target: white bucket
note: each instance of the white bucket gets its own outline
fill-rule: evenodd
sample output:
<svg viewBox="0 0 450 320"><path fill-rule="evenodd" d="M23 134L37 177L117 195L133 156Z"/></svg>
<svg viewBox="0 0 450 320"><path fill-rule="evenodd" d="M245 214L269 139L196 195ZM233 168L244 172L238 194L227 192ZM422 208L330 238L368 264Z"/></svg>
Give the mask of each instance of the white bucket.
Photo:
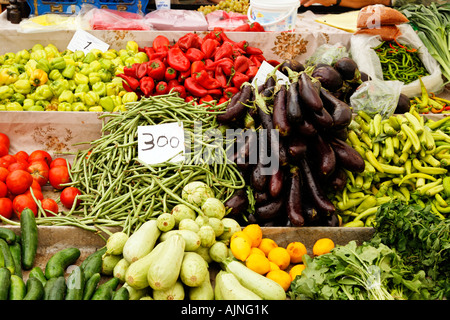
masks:
<svg viewBox="0 0 450 320"><path fill-rule="evenodd" d="M250 22L258 22L264 27L265 31L294 31L297 18L297 10L299 6L299 0L251 0L247 15Z"/></svg>

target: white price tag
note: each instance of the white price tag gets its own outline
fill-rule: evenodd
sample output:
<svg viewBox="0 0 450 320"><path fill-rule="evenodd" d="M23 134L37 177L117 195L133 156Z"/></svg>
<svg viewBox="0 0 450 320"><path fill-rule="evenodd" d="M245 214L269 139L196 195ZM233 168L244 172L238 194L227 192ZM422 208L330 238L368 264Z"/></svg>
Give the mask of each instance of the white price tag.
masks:
<svg viewBox="0 0 450 320"><path fill-rule="evenodd" d="M258 71L253 80L253 84L254 86L258 86L264 84L266 80L268 74L274 70L274 68L272 65L265 61L264 60L258 70ZM276 73L275 73L279 83L282 84L290 83L289 78L281 72L277 70Z"/></svg>
<svg viewBox="0 0 450 320"><path fill-rule="evenodd" d="M94 49L98 49L104 52L109 49L109 44L108 44L97 38L91 34L83 30L77 30L66 48L72 51L82 50L85 54Z"/></svg>
<svg viewBox="0 0 450 320"><path fill-rule="evenodd" d="M179 162L184 160L185 143L185 139L183 125L182 123L164 123L164 124L145 126L138 126L138 158L142 161L148 164L156 164L168 161L173 162Z"/></svg>

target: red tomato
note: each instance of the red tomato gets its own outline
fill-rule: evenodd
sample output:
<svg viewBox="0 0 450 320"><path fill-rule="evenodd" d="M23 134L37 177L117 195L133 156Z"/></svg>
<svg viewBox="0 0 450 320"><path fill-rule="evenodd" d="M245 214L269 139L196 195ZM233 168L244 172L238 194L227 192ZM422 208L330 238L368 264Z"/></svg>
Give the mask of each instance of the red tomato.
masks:
<svg viewBox="0 0 450 320"><path fill-rule="evenodd" d="M36 160L43 160L48 163L47 164L49 167L52 160L52 159L51 155L47 152L43 150L35 150L30 154L28 158L28 162L31 163L35 161Z"/></svg>
<svg viewBox="0 0 450 320"><path fill-rule="evenodd" d="M30 173L26 171L22 170L16 170L14 171L9 173L9 174L6 179L6 184L8 188L8 189L12 194L17 195L21 194L27 191L30 187L33 181L33 179Z"/></svg>
<svg viewBox="0 0 450 320"><path fill-rule="evenodd" d="M50 165L50 169L51 168L58 166L67 166L67 162L66 159L62 158L57 158L53 159Z"/></svg>
<svg viewBox="0 0 450 320"><path fill-rule="evenodd" d="M27 152L23 151L18 151L20 152L17 152L14 156L18 162L22 161L24 162L28 162L28 158L29 156Z"/></svg>
<svg viewBox="0 0 450 320"><path fill-rule="evenodd" d="M16 158L12 155L7 154L7 155L2 156L1 159L3 164L5 165L2 165L6 168L11 164L17 162Z"/></svg>
<svg viewBox="0 0 450 320"><path fill-rule="evenodd" d="M34 200L29 196L28 195L20 194L15 197L13 201L13 210L16 215L19 219L22 212L25 208L28 208L33 211L34 215L36 216L38 211L37 206Z"/></svg>
<svg viewBox="0 0 450 320"><path fill-rule="evenodd" d="M58 213L59 209L58 205L56 201L50 198L43 198L45 199L41 200L41 207L49 213L53 213L55 215Z"/></svg>
<svg viewBox="0 0 450 320"><path fill-rule="evenodd" d="M63 205L68 209L71 209L74 204L76 195L81 195L81 191L75 187L67 187L65 188L64 188L60 195L60 200ZM76 206L80 205L81 201L81 200L77 198Z"/></svg>
<svg viewBox="0 0 450 320"><path fill-rule="evenodd" d="M33 190L33 194L37 201L38 200L43 200L44 198L42 191L34 189ZM32 194L31 193L31 189L33 188L31 188L24 193L23 194L27 195L32 198L33 198Z"/></svg>
<svg viewBox="0 0 450 320"><path fill-rule="evenodd" d="M68 168L64 166L56 166L58 167L54 167L49 170L49 181L52 186L56 189L62 190L66 187L60 185L62 184L70 182L70 178L68 170Z"/></svg>
<svg viewBox="0 0 450 320"><path fill-rule="evenodd" d="M27 170L32 176L32 178L38 182L40 186L41 186L45 185L48 181L49 177L49 166L43 161L36 161L27 166Z"/></svg>
<svg viewBox="0 0 450 320"><path fill-rule="evenodd" d="M0 181L0 198L2 198L6 197L6 196L8 192L8 190L6 184L4 182Z"/></svg>
<svg viewBox="0 0 450 320"><path fill-rule="evenodd" d="M31 186L31 187L34 191L35 190L41 191L41 186L34 178Z"/></svg>
<svg viewBox="0 0 450 320"><path fill-rule="evenodd" d="M0 181L5 182L6 180L7 175L9 174L9 170L6 168L0 166Z"/></svg>
<svg viewBox="0 0 450 320"><path fill-rule="evenodd" d="M10 141L9 137L5 134L4 133L0 133L0 144L1 144L7 147L8 151L10 146Z"/></svg>
<svg viewBox="0 0 450 320"><path fill-rule="evenodd" d="M11 164L10 164L7 169L11 172L17 170L22 170L27 171L28 165L28 163L24 162L15 162Z"/></svg>
<svg viewBox="0 0 450 320"><path fill-rule="evenodd" d="M0 215L8 219L9 219L12 217L13 207L13 203L11 199L4 197L6 198L0 198Z"/></svg>
<svg viewBox="0 0 450 320"><path fill-rule="evenodd" d="M0 157L2 157L6 155L8 155L9 150L5 145L1 144L0 145Z"/></svg>

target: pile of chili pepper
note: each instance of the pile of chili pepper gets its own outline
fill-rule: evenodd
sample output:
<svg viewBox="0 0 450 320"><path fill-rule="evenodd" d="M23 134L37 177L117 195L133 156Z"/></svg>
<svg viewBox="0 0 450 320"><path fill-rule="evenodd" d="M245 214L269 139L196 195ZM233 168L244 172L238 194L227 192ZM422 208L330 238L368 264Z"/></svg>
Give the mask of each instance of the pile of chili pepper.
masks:
<svg viewBox="0 0 450 320"><path fill-rule="evenodd" d="M159 35L154 39L151 46L138 49L147 54L149 61L142 63L136 63L130 66L124 67L124 72L117 75L123 79L123 85L126 90L136 92L139 97L165 94L171 91L175 91L188 102L196 98L200 103L214 101L220 103L229 100L235 93L239 92L241 85L246 82L251 82L255 76L262 62L266 60L261 49L250 46L246 39L238 42L229 39L222 28L216 28L203 36L189 32L172 44L166 36ZM268 62L275 66L280 62L270 60Z"/></svg>
<svg viewBox="0 0 450 320"><path fill-rule="evenodd" d="M410 99L411 106L415 108L419 113L424 114L432 113L436 114L443 113L450 113L450 100L438 97L432 92L428 92L421 78L419 79L421 86L421 96L419 97L416 96Z"/></svg>
<svg viewBox="0 0 450 320"><path fill-rule="evenodd" d="M429 74L418 54L418 50L402 44L395 40L396 41L385 41L376 47L374 49L380 60L384 80L397 80L407 84L417 80L420 76L425 76Z"/></svg>

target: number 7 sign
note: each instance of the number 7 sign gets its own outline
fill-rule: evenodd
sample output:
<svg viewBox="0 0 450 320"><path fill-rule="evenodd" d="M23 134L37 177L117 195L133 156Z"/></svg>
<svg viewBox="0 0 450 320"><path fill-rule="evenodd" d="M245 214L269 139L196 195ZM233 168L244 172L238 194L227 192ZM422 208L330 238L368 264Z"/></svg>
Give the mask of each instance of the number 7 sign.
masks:
<svg viewBox="0 0 450 320"><path fill-rule="evenodd" d="M78 50L82 51L86 54L93 49L98 49L102 51L106 51L109 49L109 45L91 34L83 30L77 30L71 40L67 48L68 49L74 52Z"/></svg>

